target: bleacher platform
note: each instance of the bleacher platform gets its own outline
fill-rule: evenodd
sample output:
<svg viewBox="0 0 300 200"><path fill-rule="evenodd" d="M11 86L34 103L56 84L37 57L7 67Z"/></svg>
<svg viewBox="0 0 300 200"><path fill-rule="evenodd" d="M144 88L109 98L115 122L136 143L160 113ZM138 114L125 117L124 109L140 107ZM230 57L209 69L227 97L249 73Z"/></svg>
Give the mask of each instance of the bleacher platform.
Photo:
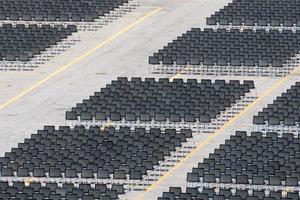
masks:
<svg viewBox="0 0 300 200"><path fill-rule="evenodd" d="M300 27L299 14L300 14L299 1L287 0L282 1L278 0L253 0L234 0L207 18L207 25L234 26L253 26L275 28L280 28L284 27L288 28L295 27Z"/></svg>
<svg viewBox="0 0 300 200"><path fill-rule="evenodd" d="M143 80L139 77L134 77L129 80L125 77L118 77L116 81L113 81L99 92L95 92L89 99L84 99L82 103L78 103L71 110L66 112L66 120L70 120L76 124L86 124L87 121L93 124L101 124L109 122L120 124L132 125L137 124L146 125L150 123L152 125L157 124L157 127L163 126L178 127L191 124L190 128L205 126L213 124L216 120L225 121L229 119L233 112L239 112L245 106L255 99L255 94L253 91L255 88L253 81L245 80L241 84L239 80L231 80L227 82L224 80L216 80L213 82L208 79L202 79L199 83L197 79L188 79L184 82L183 79L175 79L171 81L166 78L162 78L157 81L153 78L146 78ZM231 109L237 107L235 111Z"/></svg>
<svg viewBox="0 0 300 200"><path fill-rule="evenodd" d="M293 68L299 64L299 45L297 45L300 36L298 31L294 32L290 30L285 30L281 31L275 30L229 29L231 30L206 28L202 30L198 28L193 28L180 36L148 58L152 73L169 74L174 74L181 72L188 74L196 74L205 75L209 74L217 76L222 75L262 76L286 76Z"/></svg>
<svg viewBox="0 0 300 200"><path fill-rule="evenodd" d="M15 25L9 24L3 24L0 28L0 42L1 46L0 51L0 64L1 62L0 70L6 71L13 70L33 70L40 64L44 62L49 58L69 47L74 44L76 38L72 38L73 33L77 32L77 28L75 25L61 26L40 25L34 24L29 25L19 24Z"/></svg>

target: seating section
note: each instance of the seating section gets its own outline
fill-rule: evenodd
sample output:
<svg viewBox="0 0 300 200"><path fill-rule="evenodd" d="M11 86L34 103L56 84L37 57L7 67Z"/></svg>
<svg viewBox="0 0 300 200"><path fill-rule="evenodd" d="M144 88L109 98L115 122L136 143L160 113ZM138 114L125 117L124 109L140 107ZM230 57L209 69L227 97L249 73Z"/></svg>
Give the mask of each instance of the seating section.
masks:
<svg viewBox="0 0 300 200"><path fill-rule="evenodd" d="M86 129L82 126L75 126L73 130L67 126L63 126L56 130L53 126L45 126L44 130L40 130L29 139L25 139L24 143L20 143L17 148L12 148L11 152L5 153L5 157L0 158L1 177L10 177L14 176L19 177L29 177L71 178L122 179L141 180L148 170L153 170L157 165L178 148L192 136L191 130L187 129L182 129L179 133L174 129L167 129L163 131L154 127L148 131L143 128L136 128L132 132L129 127L121 127L119 131L112 127L108 127L103 131L97 126Z"/></svg>
<svg viewBox="0 0 300 200"><path fill-rule="evenodd" d="M211 17L207 19L207 25L217 25L217 23L220 25L233 25L238 26L242 25L251 26L257 25L258 26L284 26L288 27L295 26L300 26L300 2L292 0L247 0L233 0L233 2L229 4L222 9L214 13Z"/></svg>
<svg viewBox="0 0 300 200"><path fill-rule="evenodd" d="M29 0L1 0L0 3L1 10L0 15L0 20L11 20L16 21L20 20L27 21L60 21L65 22L70 21L75 22L79 22L83 21L87 22L91 22L100 17L103 16L125 4L130 0L83 0L85 1L70 0L66 1L62 0L45 0L41 1Z"/></svg>
<svg viewBox="0 0 300 200"><path fill-rule="evenodd" d="M147 122L153 120L160 122L166 122L167 120L171 122L197 122L208 123L223 111L224 111L242 97L254 87L253 81L246 81L242 84L237 80L233 80L227 83L223 80L216 80L214 83L210 80L204 79L199 82L195 79L189 79L185 82L181 79L175 79L172 81L166 78L162 78L157 81L153 78L147 78L143 80L140 78L132 78L130 81L126 78L119 77L117 81L113 81L100 91L79 103L70 111L66 113L66 120L76 120L79 118L82 120L103 120L120 121L124 119L127 121L136 121L137 119L142 122Z"/></svg>
<svg viewBox="0 0 300 200"><path fill-rule="evenodd" d="M100 200L109 200L118 199L118 195L124 194L124 189L122 185L113 185L110 189L104 184L97 184L93 187L88 184L80 184L78 187L70 183L64 183L61 187L56 183L47 183L46 185L42 185L39 183L30 183L29 185L25 185L24 182L14 182L11 184L7 182L1 181L0 184L0 199L7 200L13 199L24 200L32 199L37 200L46 200L44 199L53 200Z"/></svg>
<svg viewBox="0 0 300 200"><path fill-rule="evenodd" d="M179 187L170 187L168 192L163 192L162 197L159 197L158 200L172 200L176 199L185 200L238 200L299 200L299 192L293 192L289 191L285 193L282 191L272 191L260 190L256 189L254 190L240 189L236 189L228 188L230 189L220 188L211 188L205 187L200 189L196 188L187 187L185 192Z"/></svg>
<svg viewBox="0 0 300 200"><path fill-rule="evenodd" d="M292 133L285 133L281 136L274 132L269 132L265 134L258 132L253 132L249 135L242 131L237 131L235 135L231 136L228 140L212 153L202 162L188 174L187 178L188 182L221 183L248 184L259 185L282 186L280 185L291 186L298 186L300 179L300 156L299 152L300 148L300 139L299 135L294 136Z"/></svg>
<svg viewBox="0 0 300 200"><path fill-rule="evenodd" d="M273 101L273 104L270 104L260 112L259 111L257 116L254 116L253 120L254 124L259 125L265 125L263 124L275 126L276 125L295 126L295 125L299 126L300 112L300 82L296 82L296 84L294 85L284 93Z"/></svg>
<svg viewBox="0 0 300 200"><path fill-rule="evenodd" d="M220 66L230 66L234 67L238 66L251 67L259 66L260 67L282 67L288 60L299 52L300 36L300 31L294 32L287 30L281 32L277 30L272 30L268 31L264 30L259 30L245 29L242 31L235 29L228 30L224 29L219 29L215 30L206 28L207 29L202 30L198 28L192 28L191 30L174 40L156 53L149 57L149 64L156 65L160 64L167 65L198 65L211 66L215 65Z"/></svg>
<svg viewBox="0 0 300 200"><path fill-rule="evenodd" d="M11 61L28 61L35 56L40 54L46 50L69 36L74 32L76 32L76 26L72 25L68 25L67 27L59 26L53 27L49 25L44 25L40 26L36 25L29 25L28 27L24 25L18 25L14 26L10 24L4 24L0 29L0 60Z"/></svg>

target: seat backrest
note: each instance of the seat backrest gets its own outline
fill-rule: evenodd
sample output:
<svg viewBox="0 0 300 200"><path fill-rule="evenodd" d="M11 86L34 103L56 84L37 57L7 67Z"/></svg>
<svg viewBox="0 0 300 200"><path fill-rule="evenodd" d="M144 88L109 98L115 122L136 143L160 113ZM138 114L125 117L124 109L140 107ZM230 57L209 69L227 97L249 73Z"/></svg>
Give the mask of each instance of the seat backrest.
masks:
<svg viewBox="0 0 300 200"><path fill-rule="evenodd" d="M280 177L274 176L270 176L269 179L269 184L272 185L276 186L281 185L281 181Z"/></svg>
<svg viewBox="0 0 300 200"><path fill-rule="evenodd" d="M148 60L148 63L152 65L156 65L160 64L159 59L159 58L154 56L150 56Z"/></svg>
<svg viewBox="0 0 300 200"><path fill-rule="evenodd" d="M206 20L206 24L209 25L217 25L217 23L215 19L213 18L207 18Z"/></svg>
<svg viewBox="0 0 300 200"><path fill-rule="evenodd" d="M248 184L249 183L248 176L246 175L237 175L236 179L236 183L241 184Z"/></svg>
<svg viewBox="0 0 300 200"><path fill-rule="evenodd" d="M199 176L197 173L188 173L187 176L187 182L199 182L200 181Z"/></svg>
<svg viewBox="0 0 300 200"><path fill-rule="evenodd" d="M257 125L261 125L265 124L264 119L262 116L254 116L253 119L253 123Z"/></svg>
<svg viewBox="0 0 300 200"><path fill-rule="evenodd" d="M216 182L216 179L215 174L204 174L203 181L204 179L204 182L208 183L212 183Z"/></svg>

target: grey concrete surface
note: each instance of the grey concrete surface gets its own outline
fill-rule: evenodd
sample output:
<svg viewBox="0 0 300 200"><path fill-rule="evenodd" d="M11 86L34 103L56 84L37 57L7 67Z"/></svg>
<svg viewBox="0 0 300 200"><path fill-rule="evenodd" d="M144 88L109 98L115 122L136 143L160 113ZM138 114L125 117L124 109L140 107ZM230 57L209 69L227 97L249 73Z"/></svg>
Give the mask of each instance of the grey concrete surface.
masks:
<svg viewBox="0 0 300 200"><path fill-rule="evenodd" d="M32 72L0 72L0 104L4 103L22 91L62 66L72 61L115 33L121 30L147 13L157 7L162 7L162 10L115 39L92 54L46 82L36 89L7 107L0 110L0 136L1 140L0 147L0 156L39 129L46 125L65 125L64 117L65 111L104 86L112 80L119 76L166 77L171 76L152 75L148 73L147 59L149 55L192 27L204 27L206 17L229 2L229 0L140 0L140 7L119 19L95 32L83 32L79 33L81 41L63 53L52 59ZM182 165L175 170L155 187L144 195L142 199L155 199L170 186L185 186L186 173L195 165L210 153L216 147L237 130L252 130L252 117L259 110L283 92L298 79L299 72L288 77L281 85L259 100L259 102L236 120L219 135L206 145ZM222 77L192 76L192 78L233 79L251 79L255 81L258 95L261 95L278 80L278 78L256 77ZM127 199L134 199L142 192L131 192L127 195ZM203 141L207 138L209 134L203 134ZM190 76L183 75L179 77L186 78Z"/></svg>
<svg viewBox="0 0 300 200"><path fill-rule="evenodd" d="M32 72L1 72L0 81L0 104L5 102L52 72L83 54L113 34L121 30L147 13L158 7L162 7L163 10L157 13L127 32L121 35L113 41L99 49L82 61L73 65L63 72L48 81L16 102L1 110L0 111L0 118L2 122L0 126L0 135L5 137L0 145L0 154L2 154L46 124L64 124L64 112L80 101L105 85L118 76L140 76L144 77L149 76L147 62L149 55L176 37L192 27L205 24L205 18L217 8L225 5L226 1L214 0L213 1L203 0L199 1L195 0L183 2L179 0L154 1L149 1L143 0L137 9L108 25L100 29L96 32L81 32L80 35L81 42L73 46ZM202 13L198 13L199 7L204 8Z"/></svg>
<svg viewBox="0 0 300 200"><path fill-rule="evenodd" d="M298 74L292 75L281 84L270 92L268 92L268 95L262 98L260 97L274 85L280 79L272 78L256 78L255 82L257 89L257 94L258 98L252 106L250 106L248 110L237 117L235 121L225 128L215 137L211 141L207 143L193 154L189 159L182 163L174 170L172 170L170 175L166 177L161 181L153 187L152 187L146 192L137 192L133 191L127 194L127 199L157 199L157 197L161 196L164 191L168 191L169 186L175 186L184 188L186 185L186 178L187 172L191 172L192 168L197 166L198 162L200 162L211 153L216 148L232 135L238 130L247 131L251 132L253 130L252 121L252 116L254 115L269 103L272 103L273 99L287 89L298 80ZM200 144L208 138L210 134L205 134L201 133L198 145Z"/></svg>

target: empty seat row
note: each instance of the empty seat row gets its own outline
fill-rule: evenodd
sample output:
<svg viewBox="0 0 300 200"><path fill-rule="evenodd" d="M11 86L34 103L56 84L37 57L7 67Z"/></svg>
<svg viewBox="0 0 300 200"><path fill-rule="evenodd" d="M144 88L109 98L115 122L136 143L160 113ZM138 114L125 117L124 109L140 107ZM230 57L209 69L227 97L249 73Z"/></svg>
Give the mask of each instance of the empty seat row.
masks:
<svg viewBox="0 0 300 200"><path fill-rule="evenodd" d="M45 126L44 130L39 130L36 134L32 134L31 138L27 138L23 143L19 143L17 148L12 148L11 152L6 152L4 157L0 157L0 176L5 177L37 177L66 178L112 179L137 180L142 180L143 176L147 174L148 170L152 170L162 162L166 157L171 155L176 149L182 147L182 144L192 137L192 132L188 129L183 129L179 132L174 129L167 129L163 131L157 128L153 128L149 130L142 128L137 128L131 132L130 127L122 127L118 130L112 127L108 127L104 130L100 130L100 127L94 126L87 129L82 126L75 126L73 130L67 126L63 126L56 129L52 126Z"/></svg>
<svg viewBox="0 0 300 200"><path fill-rule="evenodd" d="M278 186L282 185L291 186L298 186L300 182L300 140L299 136L295 136L291 133L285 133L281 136L274 132L270 132L263 134L260 132L253 132L249 135L243 131L237 131L235 135L231 136L228 140L217 149L201 162L188 174L187 179L189 182L224 183L249 184L258 185L269 185Z"/></svg>
<svg viewBox="0 0 300 200"><path fill-rule="evenodd" d="M217 29L215 30L207 28L202 30L198 28L193 28L164 47L149 57L149 64L156 65L162 64L168 66L177 65L182 66L187 65L222 66L228 66L235 67L239 66L252 67L281 67L299 52L300 36L300 31L294 32L287 30L282 31L272 30L268 31L264 30L260 30L244 29L245 30L233 29L229 30L223 29Z"/></svg>
<svg viewBox="0 0 300 200"><path fill-rule="evenodd" d="M87 22L91 22L100 17L110 12L115 10L121 6L126 4L129 0L80 0L82 1L70 0L66 1L60 0L46 0L42 1L28 0L12 0L8 1L2 0L0 2L0 20L11 20L16 21L20 20L27 21L58 21L67 22L65 21L80 22L84 21Z"/></svg>
<svg viewBox="0 0 300 200"><path fill-rule="evenodd" d="M300 82L296 82L295 85L291 86L287 91L280 96L275 99L272 104L269 104L253 118L253 123L257 125L269 125L273 126L277 125L294 126L296 125L299 126L300 116Z"/></svg>
<svg viewBox="0 0 300 200"><path fill-rule="evenodd" d="M208 123L217 116L239 100L254 87L253 81L245 81L241 83L237 80L232 80L228 82L221 80L213 81L206 79L199 81L195 79L188 79L186 82L182 79L175 79L172 81L166 78L162 78L158 81L153 78L147 78L143 80L140 78L133 78L129 80L125 77L119 77L117 80L113 81L100 91L79 103L66 113L66 120L91 120L106 121L104 120L120 121L124 119L127 121L135 121L138 119L143 122L154 120L158 122L164 122L168 120L172 122L199 122Z"/></svg>
<svg viewBox="0 0 300 200"><path fill-rule="evenodd" d="M32 199L37 200L95 200L108 200L119 199L118 196L124 193L124 189L122 185L112 185L110 189L104 184L97 184L93 186L89 184L79 184L79 186L76 186L70 183L65 183L61 186L56 183L48 183L44 185L37 182L33 182L28 185L25 185L24 182L8 182L0 181L0 199L5 200L9 200L13 199L24 200Z"/></svg>
<svg viewBox="0 0 300 200"><path fill-rule="evenodd" d="M298 200L300 197L298 192L288 192L284 193L283 191L270 191L262 190L254 189L256 190L240 189L235 189L229 188L227 189L214 187L216 188L200 187L202 188L188 187L186 188L185 192L179 187L170 187L168 192L163 192L162 196L157 199L160 200L173 200L177 199L184 200L238 200Z"/></svg>
<svg viewBox="0 0 300 200"><path fill-rule="evenodd" d="M207 18L207 25L231 25L238 26L242 25L251 26L257 25L258 26L284 26L288 27L295 26L300 26L300 2L292 0L254 0L234 0L223 8L215 12L211 17Z"/></svg>
<svg viewBox="0 0 300 200"><path fill-rule="evenodd" d="M24 26L26 25L21 24L14 26L11 24L4 24L0 29L0 60L11 61L28 61L32 58L40 54L45 51L49 48L65 39L73 33L77 31L77 27L73 25L69 25L65 27L61 26L57 26L43 25L42 26L34 25Z"/></svg>

